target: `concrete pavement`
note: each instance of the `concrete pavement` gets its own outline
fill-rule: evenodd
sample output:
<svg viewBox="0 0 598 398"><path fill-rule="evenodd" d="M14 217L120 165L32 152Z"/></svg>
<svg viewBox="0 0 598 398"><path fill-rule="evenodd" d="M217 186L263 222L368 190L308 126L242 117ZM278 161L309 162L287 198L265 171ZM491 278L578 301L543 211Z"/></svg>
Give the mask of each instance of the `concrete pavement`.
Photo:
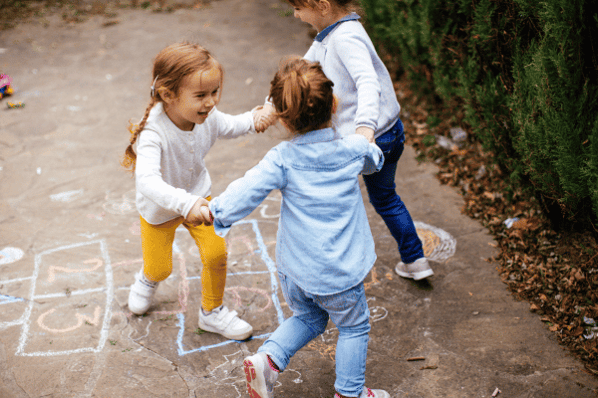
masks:
<svg viewBox="0 0 598 398"><path fill-rule="evenodd" d="M197 330L201 261L187 233L177 234L173 275L160 286L154 307L145 317L132 316L127 309L128 288L141 264L138 217L133 204L134 181L118 164L128 140L127 122L140 119L149 98L151 60L159 50L174 41L195 40L210 49L226 70L220 110L237 114L262 103L281 56L305 53L311 41L307 26L285 13L289 6L277 0L218 0L205 7L167 13L122 9L112 24L100 15L78 24L63 24L58 14L0 33L0 72L11 75L17 93L7 100L25 102L25 108L6 109L7 98L0 101L0 398L140 397L247 397L241 359L254 351L289 313L279 288L273 259L280 195L274 192L251 216L234 227L228 237L229 269L225 302L255 326L254 339L239 343ZM379 258L366 283L372 321L366 379L368 387L385 389L394 397L491 397L498 387L498 397L584 398L597 396L598 380L584 372L582 365L563 350L527 303L514 300L487 259L493 255L492 238L480 224L461 214L462 199L454 189L438 184L432 164L418 164L409 146L398 165L397 186L415 221L436 274L427 283L401 279L392 271L399 258L395 242L369 204L367 208ZM333 397L334 353L337 331L331 323L325 334L297 354L279 380L275 396L292 398ZM286 134L273 127L264 134L218 142L207 157L215 195L259 161Z"/></svg>

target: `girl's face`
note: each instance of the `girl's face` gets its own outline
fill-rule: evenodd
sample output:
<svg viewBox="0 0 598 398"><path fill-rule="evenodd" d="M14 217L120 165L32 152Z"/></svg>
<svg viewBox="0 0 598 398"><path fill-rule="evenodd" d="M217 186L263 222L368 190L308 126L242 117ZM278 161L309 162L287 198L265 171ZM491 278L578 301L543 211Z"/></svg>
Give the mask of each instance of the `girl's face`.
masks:
<svg viewBox="0 0 598 398"><path fill-rule="evenodd" d="M210 68L212 69L199 71L185 77L184 81L180 88L178 96L167 100L165 110L172 122L180 129L186 131L190 131L194 128L195 124L202 124L207 118L209 113L219 102L222 77L219 69L215 67Z"/></svg>
<svg viewBox="0 0 598 398"><path fill-rule="evenodd" d="M294 17L300 19L300 20L309 24L315 29L319 32L326 28L328 25L321 13L315 8L296 6L294 9Z"/></svg>

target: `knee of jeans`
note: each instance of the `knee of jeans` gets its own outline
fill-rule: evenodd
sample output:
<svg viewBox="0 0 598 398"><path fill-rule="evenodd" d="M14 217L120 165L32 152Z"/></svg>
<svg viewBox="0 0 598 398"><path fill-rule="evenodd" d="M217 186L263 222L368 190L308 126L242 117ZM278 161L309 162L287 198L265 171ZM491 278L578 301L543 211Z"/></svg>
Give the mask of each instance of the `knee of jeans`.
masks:
<svg viewBox="0 0 598 398"><path fill-rule="evenodd" d="M386 208L390 206L395 206L398 196L395 190L382 190L375 193L375 195L370 195L369 199L372 206L376 209L382 209Z"/></svg>
<svg viewBox="0 0 598 398"><path fill-rule="evenodd" d="M371 327L368 317L360 323L354 325L346 326L339 326L338 329L340 334L349 334L353 336L360 336L369 334Z"/></svg>
<svg viewBox="0 0 598 398"><path fill-rule="evenodd" d="M328 324L329 317L328 314L325 318L325 322L324 320L321 322L320 323L316 329L319 335L320 334L324 333L326 329L327 324Z"/></svg>
<svg viewBox="0 0 598 398"><path fill-rule="evenodd" d="M325 332L327 324L328 324L329 316L326 312L320 317L314 317L312 313L307 317L303 317L299 316L298 318L318 335L319 335Z"/></svg>
<svg viewBox="0 0 598 398"><path fill-rule="evenodd" d="M326 329L327 324L328 324L329 317L326 313L326 315L322 317L319 321L311 325L314 327L314 331L319 335L324 333Z"/></svg>

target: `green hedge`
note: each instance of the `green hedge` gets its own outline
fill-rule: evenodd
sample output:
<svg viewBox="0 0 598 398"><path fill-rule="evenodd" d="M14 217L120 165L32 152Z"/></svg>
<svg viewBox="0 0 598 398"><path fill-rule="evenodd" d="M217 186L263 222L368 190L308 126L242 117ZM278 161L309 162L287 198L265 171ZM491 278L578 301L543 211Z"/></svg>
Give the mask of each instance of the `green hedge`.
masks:
<svg viewBox="0 0 598 398"><path fill-rule="evenodd" d="M598 218L598 2L594 0L456 0L451 2L438 0L361 0L370 34L375 43L392 55L411 80L416 81L421 89L431 89L443 102L458 102L465 114L465 121L476 139L493 154L497 163L510 174L513 186L533 189L557 227L582 223L589 225Z"/></svg>

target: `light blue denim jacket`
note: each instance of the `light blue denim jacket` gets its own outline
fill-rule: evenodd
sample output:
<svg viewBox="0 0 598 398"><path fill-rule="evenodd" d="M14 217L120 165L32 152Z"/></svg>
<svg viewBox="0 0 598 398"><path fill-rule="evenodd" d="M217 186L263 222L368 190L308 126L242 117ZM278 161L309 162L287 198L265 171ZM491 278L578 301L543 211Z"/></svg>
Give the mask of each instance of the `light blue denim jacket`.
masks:
<svg viewBox="0 0 598 398"><path fill-rule="evenodd" d="M271 149L261 161L241 178L231 183L223 193L211 201L209 206L215 218L214 225L218 236L225 236L233 223L249 215L267 196L273 189L280 189L282 196L281 211L277 235L276 258L278 270L308 293L322 295L334 294L350 289L364 280L376 260L374 242L366 214L358 179L359 174L370 174L381 169L384 161L382 151L374 144L370 144L362 135L353 135L343 138L331 127L297 136L289 142L283 142Z"/></svg>

